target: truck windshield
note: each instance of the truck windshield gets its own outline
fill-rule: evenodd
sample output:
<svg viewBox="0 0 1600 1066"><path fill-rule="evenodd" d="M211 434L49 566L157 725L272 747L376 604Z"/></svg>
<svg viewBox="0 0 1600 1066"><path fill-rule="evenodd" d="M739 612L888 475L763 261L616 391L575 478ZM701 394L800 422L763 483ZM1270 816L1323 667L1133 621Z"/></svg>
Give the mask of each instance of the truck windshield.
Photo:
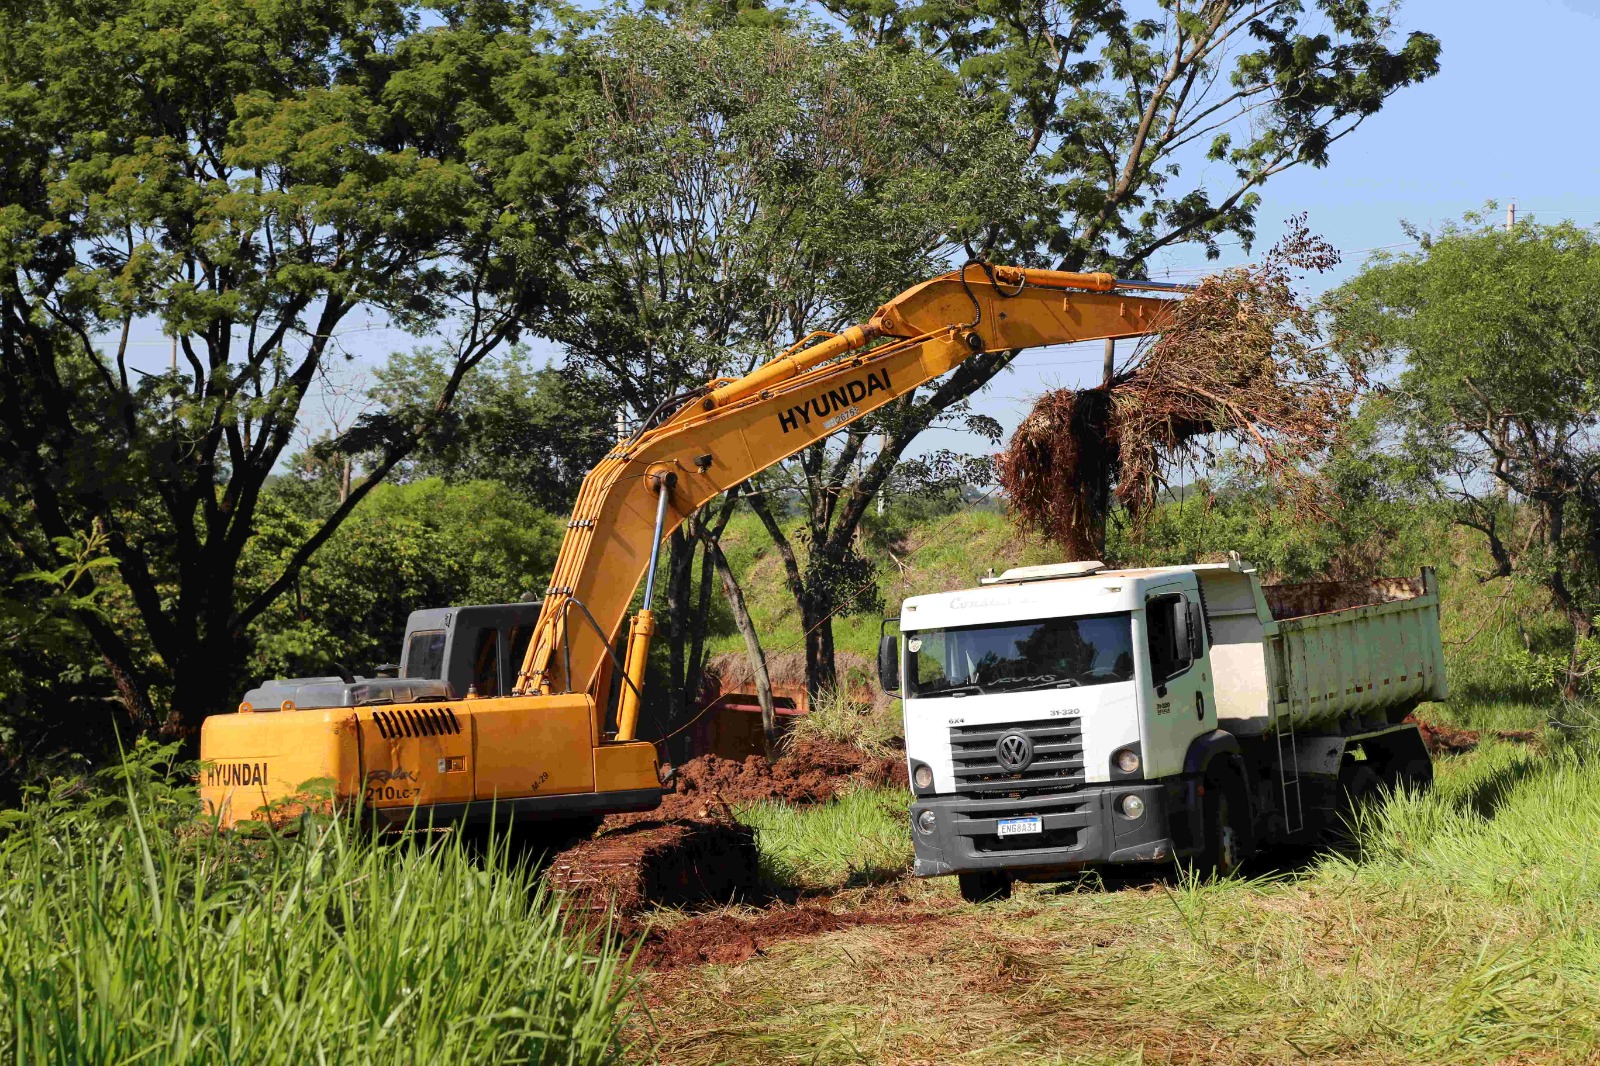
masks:
<svg viewBox="0 0 1600 1066"><path fill-rule="evenodd" d="M907 632L906 641L908 689L912 697L931 697L1020 691L1037 688L1089 686L1131 680L1134 668L1131 617L1127 612L1093 616L1058 618Z"/></svg>

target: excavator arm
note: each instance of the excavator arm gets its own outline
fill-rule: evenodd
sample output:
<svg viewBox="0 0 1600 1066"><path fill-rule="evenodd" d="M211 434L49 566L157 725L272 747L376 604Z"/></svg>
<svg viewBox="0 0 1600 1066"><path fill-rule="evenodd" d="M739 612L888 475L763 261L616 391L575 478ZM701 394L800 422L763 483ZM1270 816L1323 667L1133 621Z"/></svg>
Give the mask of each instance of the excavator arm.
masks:
<svg viewBox="0 0 1600 1066"><path fill-rule="evenodd" d="M706 501L981 353L1104 338L1135 337L1160 331L1173 304L1168 298L1134 295L1129 290L1185 291L1185 287L1087 274L972 264L913 287L882 306L868 322L836 334L816 334L741 379L718 380L659 424L643 429L606 458L584 479L531 642L517 679L518 693L588 692L603 715L612 646L641 578L652 578L661 540ZM615 739L632 740L653 619L649 595L630 632Z"/></svg>
<svg viewBox="0 0 1600 1066"><path fill-rule="evenodd" d="M341 683L329 678L300 679L259 709L247 698L235 713L208 716L202 731L202 799L223 826L306 802L308 783L333 781L336 803L363 806L387 825L444 824L486 819L571 819L658 806L662 793L656 747L633 739L653 622L648 592L631 630L621 664L612 649L641 578L650 585L662 537L707 500L981 353L1097 338L1138 336L1161 330L1172 303L1129 290L1164 288L1151 283L1120 282L1107 275L970 266L914 287L886 304L867 322L834 335L813 335L743 378L714 381L657 424L648 425L601 462L585 479L514 691L454 692L430 667L397 679ZM494 607L440 609L411 639L438 640L481 663L479 647L500 648L501 629L481 622ZM615 731L608 728L611 684L621 674Z"/></svg>

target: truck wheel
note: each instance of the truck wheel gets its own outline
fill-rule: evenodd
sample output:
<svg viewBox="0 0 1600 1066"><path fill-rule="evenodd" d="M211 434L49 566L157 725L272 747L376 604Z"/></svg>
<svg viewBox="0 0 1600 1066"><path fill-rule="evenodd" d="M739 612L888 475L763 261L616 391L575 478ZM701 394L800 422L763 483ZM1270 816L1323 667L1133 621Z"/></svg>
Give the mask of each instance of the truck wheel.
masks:
<svg viewBox="0 0 1600 1066"><path fill-rule="evenodd" d="M975 871L959 873L958 878L960 893L965 901L976 904L1011 898L1012 884L1010 876L1001 871Z"/></svg>
<svg viewBox="0 0 1600 1066"><path fill-rule="evenodd" d="M1328 813L1323 832L1323 842L1334 848L1348 848L1356 842L1353 828L1356 812L1365 807L1381 802L1385 783L1369 762L1352 760L1347 755L1347 760L1341 767L1334 790L1334 805Z"/></svg>
<svg viewBox="0 0 1600 1066"><path fill-rule="evenodd" d="M1208 775L1202 800L1203 822L1205 837L1201 850L1196 858L1196 872L1203 878L1224 878L1232 875L1242 866L1247 850L1247 824L1248 812L1242 787L1235 772L1223 771Z"/></svg>
<svg viewBox="0 0 1600 1066"><path fill-rule="evenodd" d="M1403 787L1420 792L1426 792L1432 787L1434 776L1434 768L1430 758L1423 757L1407 760L1393 770L1393 780L1390 784L1391 790Z"/></svg>

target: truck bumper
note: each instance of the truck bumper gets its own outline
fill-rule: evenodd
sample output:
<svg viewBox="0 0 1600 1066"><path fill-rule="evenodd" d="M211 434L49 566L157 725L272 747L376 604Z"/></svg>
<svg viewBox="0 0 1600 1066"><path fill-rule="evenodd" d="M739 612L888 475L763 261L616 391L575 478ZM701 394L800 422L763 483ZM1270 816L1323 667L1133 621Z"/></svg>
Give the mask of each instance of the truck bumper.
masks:
<svg viewBox="0 0 1600 1066"><path fill-rule="evenodd" d="M1069 793L1013 798L981 798L962 796L935 796L916 800L910 807L915 854L915 875L925 877L984 870L1004 869L1041 879L1099 864L1134 862L1166 862L1187 853L1189 798L1187 781L1135 782L1085 787ZM1042 824L1041 833L998 837L997 822L1001 819L1038 814ZM1122 815L1116 805L1128 794L1144 800L1145 812L1137 819ZM930 833L918 827L923 812L932 812L935 821Z"/></svg>

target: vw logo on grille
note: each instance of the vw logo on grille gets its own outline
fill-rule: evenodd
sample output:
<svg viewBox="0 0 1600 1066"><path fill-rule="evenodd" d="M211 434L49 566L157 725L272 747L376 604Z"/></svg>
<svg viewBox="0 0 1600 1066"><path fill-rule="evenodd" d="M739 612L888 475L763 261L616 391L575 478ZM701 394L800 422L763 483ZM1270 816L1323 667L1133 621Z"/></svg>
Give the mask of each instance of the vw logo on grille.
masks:
<svg viewBox="0 0 1600 1066"><path fill-rule="evenodd" d="M996 746L996 756L1001 768L1009 772L1018 772L1026 769L1032 763L1034 756L1033 743L1027 735L1019 732L1010 732L1001 737Z"/></svg>

